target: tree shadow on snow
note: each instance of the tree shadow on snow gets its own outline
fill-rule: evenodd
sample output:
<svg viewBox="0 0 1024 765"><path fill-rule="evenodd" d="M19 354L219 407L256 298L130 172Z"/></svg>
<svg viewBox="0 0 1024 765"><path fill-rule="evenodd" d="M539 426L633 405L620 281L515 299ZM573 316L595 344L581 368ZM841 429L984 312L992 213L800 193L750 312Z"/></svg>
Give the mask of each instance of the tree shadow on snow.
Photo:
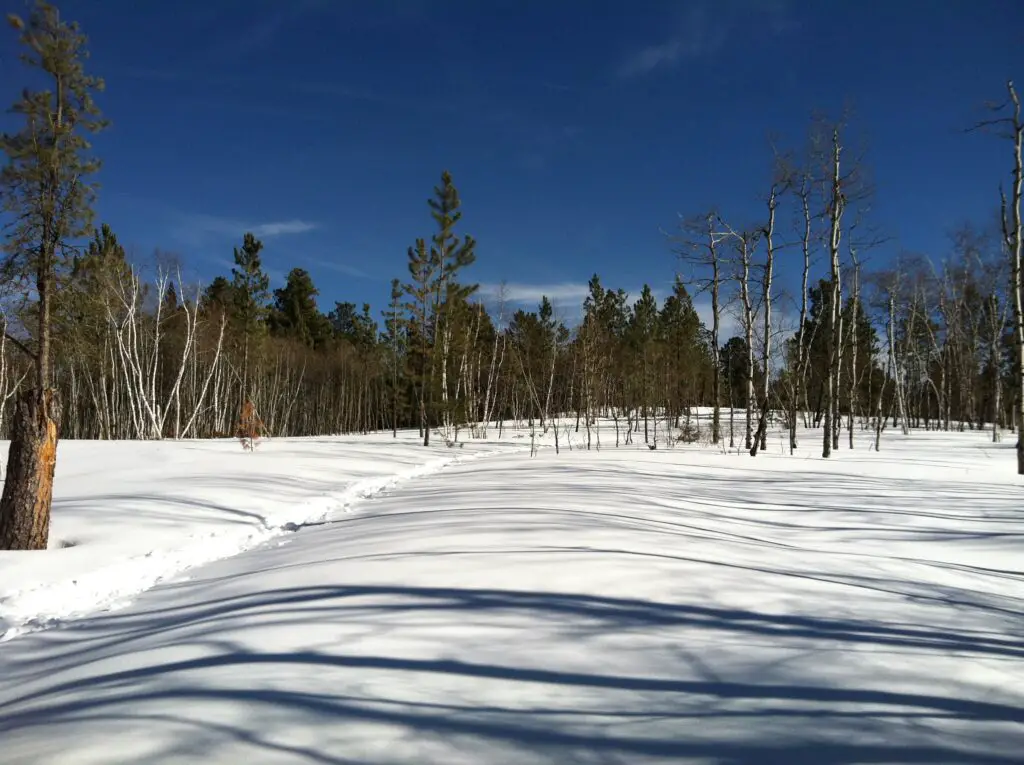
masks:
<svg viewBox="0 0 1024 765"><path fill-rule="evenodd" d="M54 660L85 674L68 681L22 677L24 691L0 703L0 740L19 735L56 736L69 725L170 726L192 733L168 736L165 750L147 762L194 755L211 762L220 747L244 745L259 757L290 757L288 761L318 763L444 762L426 757L353 759L344 742L358 730L400 729L407 738L439 739L463 753L478 752L480 762L514 761L493 751L517 750L525 756L515 762L610 763L699 760L719 765L899 763L945 762L1002 765L1018 762L1024 731L1008 734L1005 726L1022 724L1022 708L995 700L865 687L843 687L820 677L799 676L783 681L747 669L727 678L686 676L683 665L665 665L657 674L636 675L545 666L525 652L509 651L504 663L456 658L413 658L354 651L343 642L318 650L257 650L236 640L244 631L304 624L332 625L434 623L461 624L486 617L536 629L559 629L572 636L584 627L594 634L676 628L741 638L785 638L838 648L893 649L1022 659L1021 642L875 623L573 594L476 589L362 586L284 589L168 608L100 616L69 625L40 644L52 669ZM303 681L256 688L262 671L287 672L280 677L330 679L330 692L303 689ZM288 744L288 730L299 724L324 727L327 745ZM208 704L246 708L247 724L233 724L207 718ZM484 703L460 696L482 687L503 689L492 698L528 698L528 703ZM192 658L156 660L166 646L189 647ZM929 725L951 721L960 735L946 735ZM409 689L436 689L429 700L409 698ZM368 672L390 679L363 689ZM117 656L131 654L131 666L121 667Z"/></svg>

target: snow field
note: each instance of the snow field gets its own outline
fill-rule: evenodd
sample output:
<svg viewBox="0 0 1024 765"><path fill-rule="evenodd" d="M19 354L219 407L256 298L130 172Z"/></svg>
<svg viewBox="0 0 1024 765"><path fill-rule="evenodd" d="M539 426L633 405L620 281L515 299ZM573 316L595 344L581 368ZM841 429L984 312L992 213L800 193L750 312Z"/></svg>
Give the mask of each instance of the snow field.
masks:
<svg viewBox="0 0 1024 765"><path fill-rule="evenodd" d="M59 447L49 551L44 555L31 552L0 552L0 640L102 609L120 607L139 592L191 568L260 545L305 523L316 522L360 500L457 461L485 454L487 446L473 443L457 451L441 445L424 450L414 433L403 433L397 441L389 435L341 438L277 439L263 443L254 453L243 452L237 441L98 442L62 441Z"/></svg>
<svg viewBox="0 0 1024 765"><path fill-rule="evenodd" d="M467 443L487 458L428 471L329 519L162 583L119 610L85 616L0 645L0 739L11 762L119 763L239 762L256 763L716 763L720 765L938 762L1016 764L1024 741L1024 659L1019 481L1013 473L1013 443L991 446L986 433L886 435L881 453L868 452L869 435L828 461L814 458L819 442L809 433L795 458L771 449L756 459L689 447L525 453ZM318 449L366 449L373 462L403 459L405 444L354 439ZM297 441L268 462L299 461Z"/></svg>

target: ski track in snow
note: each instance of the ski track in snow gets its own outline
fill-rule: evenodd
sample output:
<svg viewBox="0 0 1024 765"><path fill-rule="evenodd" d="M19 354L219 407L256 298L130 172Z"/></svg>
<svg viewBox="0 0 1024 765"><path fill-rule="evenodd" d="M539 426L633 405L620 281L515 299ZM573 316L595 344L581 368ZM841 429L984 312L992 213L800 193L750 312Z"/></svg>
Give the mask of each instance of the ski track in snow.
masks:
<svg viewBox="0 0 1024 765"><path fill-rule="evenodd" d="M189 544L177 548L155 551L117 561L74 578L23 590L12 591L0 601L0 644L22 635L57 626L66 621L103 611L118 610L131 604L138 595L165 581L188 579L183 574L198 566L234 556L311 525L323 523L336 513L351 512L359 502L379 496L409 481L439 472L451 466L498 454L507 454L510 449L497 449L441 457L395 473L370 477L352 482L335 492L327 492L294 508L294 512L286 511L272 523L262 516L261 524L240 535L232 526L221 526L212 531L190 535Z"/></svg>

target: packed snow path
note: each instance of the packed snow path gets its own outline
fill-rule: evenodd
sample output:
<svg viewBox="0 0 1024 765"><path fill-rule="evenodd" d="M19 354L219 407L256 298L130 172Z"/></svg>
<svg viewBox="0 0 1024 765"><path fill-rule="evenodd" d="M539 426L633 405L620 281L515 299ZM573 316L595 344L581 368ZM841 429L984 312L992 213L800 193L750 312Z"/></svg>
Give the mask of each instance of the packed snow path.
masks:
<svg viewBox="0 0 1024 765"><path fill-rule="evenodd" d="M162 583L122 609L68 622L0 645L0 739L4 761L23 763L358 763L701 763L827 765L846 763L1019 763L1024 746L1024 633L1020 487L1012 474L1013 446L988 447L983 436L892 438L887 453L850 452L831 462L766 454L754 459L712 453L634 450L495 456L416 478L316 525L191 571L189 580Z"/></svg>

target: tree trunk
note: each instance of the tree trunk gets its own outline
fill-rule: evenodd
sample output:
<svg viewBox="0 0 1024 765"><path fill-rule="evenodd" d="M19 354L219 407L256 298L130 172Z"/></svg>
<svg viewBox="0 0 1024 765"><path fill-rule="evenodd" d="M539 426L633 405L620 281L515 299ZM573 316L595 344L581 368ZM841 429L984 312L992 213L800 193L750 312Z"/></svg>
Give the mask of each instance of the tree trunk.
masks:
<svg viewBox="0 0 1024 765"><path fill-rule="evenodd" d="M1011 286L1014 309L1014 336L1016 348L1015 370L1016 374L1015 391L1017 406L1015 421L1018 433L1016 449L1018 474L1024 475L1024 293L1024 240L1021 217L1022 189L1024 185L1024 164L1022 160L1022 144L1024 140L1024 121L1022 121L1020 100L1011 81L1007 84L1009 95L1014 108L1012 120L1014 148L1014 162L1010 212L1007 217L1005 195L1002 200L1002 218L1004 239L1011 258Z"/></svg>
<svg viewBox="0 0 1024 765"><path fill-rule="evenodd" d="M49 389L40 397L35 389L28 389L18 396L12 426L12 438L3 493L0 499L0 550L45 550L48 545L50 513L59 429L60 413L59 397L55 390Z"/></svg>
<svg viewBox="0 0 1024 765"><path fill-rule="evenodd" d="M838 430L832 419L840 414L838 404L841 356L841 316L840 257L841 221L845 204L840 171L840 156L841 150L838 129L834 129L832 141L832 166L831 193L829 201L830 234L829 238L831 293L829 320L828 357L827 380L825 386L825 412L823 436L823 458L829 458L834 447L838 445Z"/></svg>

